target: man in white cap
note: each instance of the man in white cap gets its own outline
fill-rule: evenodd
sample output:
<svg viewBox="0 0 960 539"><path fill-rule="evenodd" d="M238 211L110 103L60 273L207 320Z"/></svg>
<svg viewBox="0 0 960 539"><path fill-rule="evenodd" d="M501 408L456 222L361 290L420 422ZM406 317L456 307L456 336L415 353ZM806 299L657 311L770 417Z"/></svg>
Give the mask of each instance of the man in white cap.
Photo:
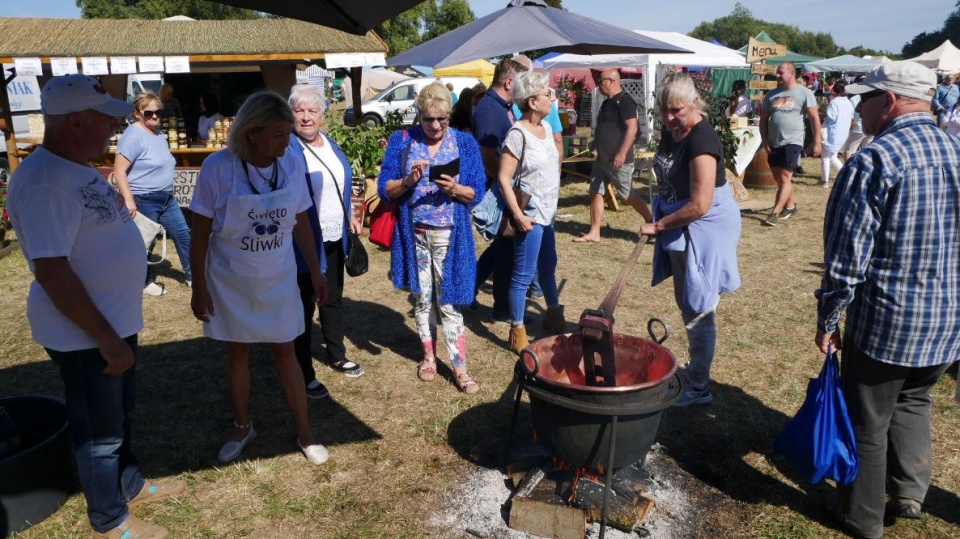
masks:
<svg viewBox="0 0 960 539"><path fill-rule="evenodd" d="M864 132L876 138L843 166L828 202L824 226L825 275L816 294L819 298L816 343L821 352L844 345L841 369L842 386L857 440L860 465L857 478L826 499L827 510L851 532L863 538L880 538L883 533L884 517L919 519L932 474L931 409L930 389L950 364L960 359L960 220L960 140L939 130L930 112L930 100L937 82L934 72L916 63L906 61L881 64L860 82L846 87L848 93L862 95L861 110ZM842 344L837 327L842 311L847 312Z"/></svg>
<svg viewBox="0 0 960 539"><path fill-rule="evenodd" d="M34 339L43 347L60 370L81 486L87 502L88 515L95 537L164 538L168 530L136 518L128 511L141 503L163 499L185 491L183 480L145 481L131 451L131 419L135 397L135 368L138 332L142 327L142 284L146 270L143 241L119 193L88 162L105 153L107 140L119 125L118 118L129 115L133 106L110 96L97 80L84 74L52 78L40 93L45 129L43 145L24 160L11 179L8 194L8 210L22 250L34 275L28 297L28 316Z"/></svg>

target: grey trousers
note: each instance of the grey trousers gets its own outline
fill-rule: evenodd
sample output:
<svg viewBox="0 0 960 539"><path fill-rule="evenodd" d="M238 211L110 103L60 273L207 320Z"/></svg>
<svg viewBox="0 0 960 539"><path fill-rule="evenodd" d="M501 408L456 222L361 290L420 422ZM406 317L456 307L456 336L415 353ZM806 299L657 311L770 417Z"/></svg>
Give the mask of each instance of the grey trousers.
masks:
<svg viewBox="0 0 960 539"><path fill-rule="evenodd" d="M882 537L886 495L923 501L930 485L932 471L931 404L930 390L950 364L916 368L892 365L875 360L848 343L841 355L841 381L857 442L860 461L858 476L852 484L838 487L840 515L849 529L868 538Z"/></svg>

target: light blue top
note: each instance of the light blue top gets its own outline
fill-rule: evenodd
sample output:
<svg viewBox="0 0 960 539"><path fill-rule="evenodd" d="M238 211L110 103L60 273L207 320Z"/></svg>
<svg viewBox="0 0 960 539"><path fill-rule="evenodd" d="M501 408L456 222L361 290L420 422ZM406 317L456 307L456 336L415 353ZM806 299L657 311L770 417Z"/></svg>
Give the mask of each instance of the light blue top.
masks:
<svg viewBox="0 0 960 539"><path fill-rule="evenodd" d="M553 133L561 133L563 129L559 114L557 103L555 100L552 104L550 113L545 119L551 127ZM522 114L516 103L512 103L512 111L516 120L520 119Z"/></svg>
<svg viewBox="0 0 960 539"><path fill-rule="evenodd" d="M153 135L135 124L129 126L119 138L117 153L127 158L131 163L131 168L127 171L128 181L133 195L142 195L157 192L172 193L176 160L170 152L166 135L161 133Z"/></svg>

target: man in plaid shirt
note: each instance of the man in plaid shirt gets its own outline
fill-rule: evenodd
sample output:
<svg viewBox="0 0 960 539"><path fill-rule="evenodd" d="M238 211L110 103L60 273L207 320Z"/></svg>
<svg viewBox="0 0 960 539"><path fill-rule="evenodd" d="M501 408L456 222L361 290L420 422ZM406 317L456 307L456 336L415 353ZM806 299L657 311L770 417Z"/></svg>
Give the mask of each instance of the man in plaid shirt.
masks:
<svg viewBox="0 0 960 539"><path fill-rule="evenodd" d="M861 110L864 131L877 137L843 166L827 206L824 227L825 275L816 294L819 299L816 342L822 353L830 346L842 348L838 325L841 312L846 309L841 376L845 397L856 435L860 465L858 477L851 485L840 486L826 501L828 511L856 536L878 538L882 536L884 518L917 518L931 479L932 458L929 391L949 365L960 357L960 140L940 131L930 113L930 100L937 82L934 72L916 63L905 61L880 64L861 83L847 86L847 93L862 95Z"/></svg>

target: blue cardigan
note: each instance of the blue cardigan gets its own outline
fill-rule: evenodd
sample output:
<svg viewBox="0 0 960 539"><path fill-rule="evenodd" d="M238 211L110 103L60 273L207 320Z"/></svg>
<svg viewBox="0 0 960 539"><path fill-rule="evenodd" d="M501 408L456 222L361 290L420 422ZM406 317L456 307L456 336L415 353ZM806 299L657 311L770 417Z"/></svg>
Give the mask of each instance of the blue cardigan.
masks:
<svg viewBox="0 0 960 539"><path fill-rule="evenodd" d="M307 172L306 181L313 191L314 199L314 204L306 211L313 230L318 254L320 258L322 272L326 272L326 258L323 244L324 240L319 225L318 209L316 205L320 198L320 194L323 184L325 169L313 173ZM331 138L321 134L330 145L343 167L345 176L343 194L343 206L349 224L352 209L351 201L352 185L352 172L351 167L340 147ZM296 135L292 135L288 151L301 155L306 163L306 151L297 139ZM309 273L309 269L300 251L294 242L294 250L299 273ZM349 251L348 234L350 230L346 225L343 230L342 239L344 254L344 259Z"/></svg>
<svg viewBox="0 0 960 539"><path fill-rule="evenodd" d="M470 134L450 128L447 134L456 138L461 165L458 183L474 190L476 194L469 204L455 204L451 241L447 256L443 264L443 286L439 303L446 304L463 305L471 303L475 297L476 256L470 209L481 201L485 192L486 179L477 142ZM399 206L397 223L393 236L391 252L391 273L394 286L400 289L407 289L415 293L420 293L416 261L413 225L409 204L410 191L398 198ZM391 200L386 191L386 182L404 177L404 165L401 161L408 152L403 151L412 140L424 142L424 134L422 128L418 126L406 131L397 131L389 139L378 181L378 193L383 200Z"/></svg>

